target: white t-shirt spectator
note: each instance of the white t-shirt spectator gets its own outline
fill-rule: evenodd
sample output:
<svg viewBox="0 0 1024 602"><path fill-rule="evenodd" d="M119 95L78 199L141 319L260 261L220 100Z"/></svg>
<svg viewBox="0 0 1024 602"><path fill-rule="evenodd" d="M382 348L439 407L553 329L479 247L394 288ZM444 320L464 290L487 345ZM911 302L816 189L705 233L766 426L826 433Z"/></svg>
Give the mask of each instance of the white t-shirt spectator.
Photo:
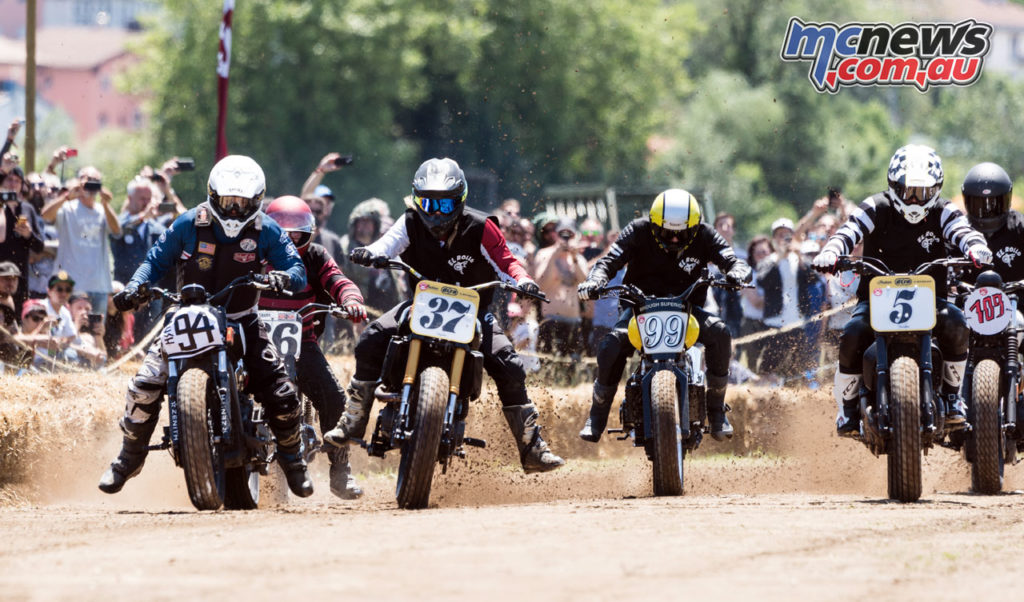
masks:
<svg viewBox="0 0 1024 602"><path fill-rule="evenodd" d="M56 269L64 269L76 283L76 291L107 293L112 292L112 258L108 239L109 231L101 204L97 201L91 209L76 199L66 202L58 211L56 222L59 244L56 262Z"/></svg>
<svg viewBox="0 0 1024 602"><path fill-rule="evenodd" d="M44 302L48 317L57 319L56 323L51 329L51 335L55 337L62 338L68 337L73 338L77 337L77 333L73 323L73 319L67 306L61 307L59 312L54 309L49 299L45 299Z"/></svg>

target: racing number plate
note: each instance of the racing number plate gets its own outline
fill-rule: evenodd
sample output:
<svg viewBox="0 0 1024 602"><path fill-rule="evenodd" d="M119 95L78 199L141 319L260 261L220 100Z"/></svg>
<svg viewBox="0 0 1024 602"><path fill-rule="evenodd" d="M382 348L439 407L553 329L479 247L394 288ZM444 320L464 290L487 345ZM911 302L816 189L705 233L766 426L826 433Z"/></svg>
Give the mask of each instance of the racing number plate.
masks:
<svg viewBox="0 0 1024 602"><path fill-rule="evenodd" d="M300 355L302 335L302 321L297 312L269 310L261 310L258 312L260 321L264 323L271 341L279 352L286 357L294 357L297 361Z"/></svg>
<svg viewBox="0 0 1024 602"><path fill-rule="evenodd" d="M869 284L870 304L870 317L872 329L878 332L926 331L933 329L936 322L935 297L935 287L933 278L927 275L874 277Z"/></svg>
<svg viewBox="0 0 1024 602"><path fill-rule="evenodd" d="M432 281L422 281L417 283L409 326L414 334L460 343L471 343L475 334L477 309L479 305L479 294L474 290Z"/></svg>
<svg viewBox="0 0 1024 602"><path fill-rule="evenodd" d="M1003 332L1010 324L1012 317L1009 297L998 288L986 287L980 287L971 292L967 297L964 306L964 312L968 326L974 331L983 335L993 335Z"/></svg>
<svg viewBox="0 0 1024 602"><path fill-rule="evenodd" d="M644 352L648 355L666 353L678 353L683 349L688 319L688 315L681 311L654 311L638 315L637 324L641 337Z"/></svg>
<svg viewBox="0 0 1024 602"><path fill-rule="evenodd" d="M176 311L163 330L161 336L162 345L167 356L171 358L192 357L212 347L223 345L223 335L219 328L217 316L208 306L186 306Z"/></svg>

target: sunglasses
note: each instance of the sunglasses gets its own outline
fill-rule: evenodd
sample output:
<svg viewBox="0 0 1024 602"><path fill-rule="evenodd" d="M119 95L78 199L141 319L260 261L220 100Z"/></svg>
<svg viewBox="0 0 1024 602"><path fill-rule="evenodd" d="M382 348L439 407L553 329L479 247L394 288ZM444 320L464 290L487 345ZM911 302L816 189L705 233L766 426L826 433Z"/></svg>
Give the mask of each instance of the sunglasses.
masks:
<svg viewBox="0 0 1024 602"><path fill-rule="evenodd" d="M68 293L72 292L72 287L56 286L55 285L54 289L56 292L63 293Z"/></svg>
<svg viewBox="0 0 1024 602"><path fill-rule="evenodd" d="M595 230L584 230L580 232L584 236L599 236L603 234L599 231Z"/></svg>
<svg viewBox="0 0 1024 602"><path fill-rule="evenodd" d="M458 204L457 199L448 197L442 198L431 198L416 196L415 201L420 209L425 213L429 214L439 212L444 215L448 215L454 212Z"/></svg>
<svg viewBox="0 0 1024 602"><path fill-rule="evenodd" d="M25 320L29 320L38 322L44 320L46 313L30 313L25 316Z"/></svg>
<svg viewBox="0 0 1024 602"><path fill-rule="evenodd" d="M30 187L34 189L43 189L47 188L45 182L32 182L31 184L30 182Z"/></svg>

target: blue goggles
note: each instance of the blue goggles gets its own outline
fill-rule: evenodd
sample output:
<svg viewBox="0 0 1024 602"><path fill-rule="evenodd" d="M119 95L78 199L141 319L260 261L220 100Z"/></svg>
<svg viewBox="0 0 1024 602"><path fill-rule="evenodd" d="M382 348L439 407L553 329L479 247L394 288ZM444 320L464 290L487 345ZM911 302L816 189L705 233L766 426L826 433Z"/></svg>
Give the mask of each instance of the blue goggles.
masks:
<svg viewBox="0 0 1024 602"><path fill-rule="evenodd" d="M427 214L439 212L444 215L449 215L453 213L458 205L458 200L453 198L431 198L416 196L415 200L420 209Z"/></svg>

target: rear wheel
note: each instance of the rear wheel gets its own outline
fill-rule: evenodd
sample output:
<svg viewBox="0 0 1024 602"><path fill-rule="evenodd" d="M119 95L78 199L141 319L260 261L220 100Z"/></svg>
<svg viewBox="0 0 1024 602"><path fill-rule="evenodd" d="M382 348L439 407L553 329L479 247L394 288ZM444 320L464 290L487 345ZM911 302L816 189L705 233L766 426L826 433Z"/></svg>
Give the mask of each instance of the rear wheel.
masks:
<svg viewBox="0 0 1024 602"><path fill-rule="evenodd" d="M419 394L415 414L412 421L412 435L403 443L397 481L396 495L399 507L406 509L422 509L428 505L433 474L439 450L449 383L448 375L439 367L429 367L420 374Z"/></svg>
<svg viewBox="0 0 1024 602"><path fill-rule="evenodd" d="M890 401L889 408L891 432L891 444L888 455L888 496L902 502L914 502L920 498L922 491L921 464L920 404L919 371L916 361L908 357L899 357L892 363L891 370Z"/></svg>
<svg viewBox="0 0 1024 602"><path fill-rule="evenodd" d="M1001 491L1003 483L1004 461L1002 450L1002 426L999 395L1000 369L997 363L991 360L982 360L974 370L972 403L974 411L973 435L976 448L972 465L972 488L974 492L984 494L995 494Z"/></svg>
<svg viewBox="0 0 1024 602"><path fill-rule="evenodd" d="M180 377L177 388L177 395L181 421L181 463L184 470L189 497L198 510L216 510L223 506L226 486L224 465L219 445L215 440L218 430L219 415L214 404L208 403L215 394L210 385L209 375L200 368L190 368Z"/></svg>
<svg viewBox="0 0 1024 602"><path fill-rule="evenodd" d="M674 496L681 495L683 491L683 464L685 452L682 446L678 401L677 383L675 374L669 370L659 370L652 379L651 400L654 439L652 452L654 494L658 496Z"/></svg>

